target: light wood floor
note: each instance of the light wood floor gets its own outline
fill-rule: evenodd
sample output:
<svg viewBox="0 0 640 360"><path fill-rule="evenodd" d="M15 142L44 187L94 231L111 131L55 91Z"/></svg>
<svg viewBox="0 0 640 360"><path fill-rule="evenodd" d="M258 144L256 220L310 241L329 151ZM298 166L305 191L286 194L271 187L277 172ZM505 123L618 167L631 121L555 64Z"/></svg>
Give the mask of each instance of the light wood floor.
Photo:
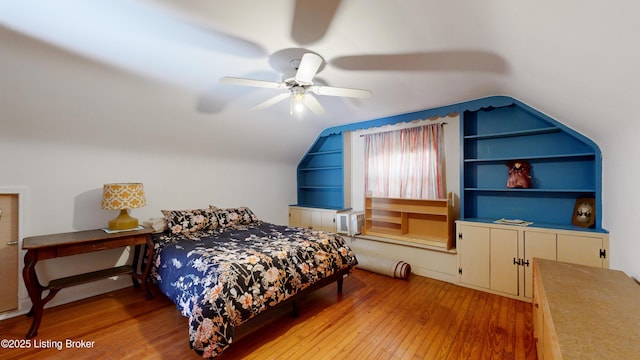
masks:
<svg viewBox="0 0 640 360"><path fill-rule="evenodd" d="M345 281L342 295L337 295L335 283L315 292L300 302L300 317L292 319L288 305L240 329L234 344L219 359L444 359L535 359L536 354L532 331L531 304L465 288L444 282L412 275L408 282L356 269ZM171 302L154 288L155 299L145 300L141 289L129 288L46 310L36 339L32 340L31 349L11 350L0 348L0 359L71 359L80 358L143 359L199 359L198 355L189 348L187 322ZM22 339L30 325L30 320L22 316L0 322L0 338L5 339ZM66 339L93 341L93 349L66 349ZM63 350L35 348L35 341L63 341Z"/></svg>

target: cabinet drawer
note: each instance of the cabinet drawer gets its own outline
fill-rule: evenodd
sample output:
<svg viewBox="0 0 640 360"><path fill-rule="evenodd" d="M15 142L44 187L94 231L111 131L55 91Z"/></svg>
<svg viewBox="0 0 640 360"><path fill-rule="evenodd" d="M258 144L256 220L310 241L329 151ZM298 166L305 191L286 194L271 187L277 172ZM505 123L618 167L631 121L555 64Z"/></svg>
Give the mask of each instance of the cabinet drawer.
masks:
<svg viewBox="0 0 640 360"><path fill-rule="evenodd" d="M144 244L146 243L146 236L131 236L129 237L121 238L110 240L102 240L89 242L78 244L73 244L62 246L57 249L57 256L60 257L91 252L124 247L133 245Z"/></svg>

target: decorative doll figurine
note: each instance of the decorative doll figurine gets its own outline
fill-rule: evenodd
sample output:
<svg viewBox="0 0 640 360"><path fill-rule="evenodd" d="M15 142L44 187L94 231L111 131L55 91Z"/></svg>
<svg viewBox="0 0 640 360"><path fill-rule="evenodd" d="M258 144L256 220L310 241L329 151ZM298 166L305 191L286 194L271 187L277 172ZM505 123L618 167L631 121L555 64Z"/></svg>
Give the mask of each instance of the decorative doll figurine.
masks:
<svg viewBox="0 0 640 360"><path fill-rule="evenodd" d="M525 161L518 160L508 162L507 165L509 168L509 174L507 184L507 188L530 188L531 184L531 177L529 174L531 167L529 163Z"/></svg>

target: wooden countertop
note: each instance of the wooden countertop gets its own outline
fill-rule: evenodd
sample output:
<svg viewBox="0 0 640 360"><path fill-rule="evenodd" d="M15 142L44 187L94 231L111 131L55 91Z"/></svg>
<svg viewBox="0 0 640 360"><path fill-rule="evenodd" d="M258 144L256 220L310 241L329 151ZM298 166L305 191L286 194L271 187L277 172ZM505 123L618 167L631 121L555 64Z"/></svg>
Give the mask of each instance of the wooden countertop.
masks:
<svg viewBox="0 0 640 360"><path fill-rule="evenodd" d="M563 359L640 359L640 286L623 272L612 270L539 259L535 259L538 265L543 288L557 335Z"/></svg>

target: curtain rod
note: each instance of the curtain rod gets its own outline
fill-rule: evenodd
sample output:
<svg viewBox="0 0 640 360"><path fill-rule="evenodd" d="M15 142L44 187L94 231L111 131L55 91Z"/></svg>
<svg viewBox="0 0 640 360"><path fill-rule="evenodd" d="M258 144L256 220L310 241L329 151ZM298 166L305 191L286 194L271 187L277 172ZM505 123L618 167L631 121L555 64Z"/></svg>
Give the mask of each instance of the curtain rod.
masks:
<svg viewBox="0 0 640 360"><path fill-rule="evenodd" d="M391 130L375 132L364 134L359 135L359 137L363 137L367 135L389 132L401 130L403 129L398 129L396 130ZM441 126L447 125L447 122L442 122L440 123L437 124ZM427 125L419 125L422 126L429 126ZM428 124L431 125L435 125L433 124ZM418 126L413 126L416 127L420 127ZM409 127L407 128L411 128L413 127Z"/></svg>

